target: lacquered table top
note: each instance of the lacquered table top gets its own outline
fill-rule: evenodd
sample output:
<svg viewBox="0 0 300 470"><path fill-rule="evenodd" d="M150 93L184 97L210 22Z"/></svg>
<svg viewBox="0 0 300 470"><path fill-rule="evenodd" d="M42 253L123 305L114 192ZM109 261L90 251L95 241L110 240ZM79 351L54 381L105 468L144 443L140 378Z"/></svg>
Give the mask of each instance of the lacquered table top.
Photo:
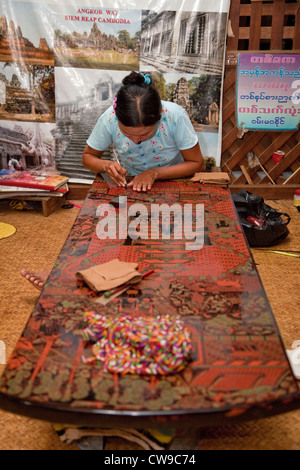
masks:
<svg viewBox="0 0 300 470"><path fill-rule="evenodd" d="M231 422L237 419L249 419L262 417L298 408L300 395L297 382L292 373L273 314L241 228L228 189L217 185L204 185L188 181L156 182L149 193L137 193L130 190L110 187L97 177L76 220L24 331L20 338L0 380L0 407L6 410L49 421L89 426L110 427L114 426L137 427L147 425L180 427L184 425L201 426ZM162 314L180 317L190 332L193 350L191 363L179 374L167 376L114 375L104 372L101 363L87 364L82 359L88 346L83 340L84 313L89 310L108 315L156 316ZM151 205L159 204L202 205L204 210L203 245L200 249L186 250L186 239L154 239L150 237L100 240L97 234L99 206L120 195L127 196L127 207L139 203L151 213ZM76 280L75 273L80 270L115 259L137 262L139 271L154 269L154 274L104 306L94 301L97 297L83 282ZM128 215L128 225L134 219Z"/></svg>

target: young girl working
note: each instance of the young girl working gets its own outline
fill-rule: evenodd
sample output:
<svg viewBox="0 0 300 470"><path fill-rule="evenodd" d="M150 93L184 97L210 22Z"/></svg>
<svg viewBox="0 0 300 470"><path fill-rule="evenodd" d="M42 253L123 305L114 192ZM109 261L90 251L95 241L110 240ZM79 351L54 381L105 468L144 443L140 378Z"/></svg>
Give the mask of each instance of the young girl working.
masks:
<svg viewBox="0 0 300 470"><path fill-rule="evenodd" d="M180 106L171 102L161 101L160 97L149 76L133 72L122 80L123 85L118 92L114 100L114 104L100 117L87 143L82 159L83 165L95 173L105 173L120 186L126 186L125 176L129 175L134 177L128 186L137 191L149 191L156 179L170 179L191 176L196 172L201 171L203 166L203 159L196 134L185 110ZM33 284L38 290L42 290L50 271L44 271L40 273L33 273L22 269L21 274ZM101 159L103 152L113 143L119 156L119 162Z"/></svg>
<svg viewBox="0 0 300 470"><path fill-rule="evenodd" d="M196 133L186 112L181 106L171 102L162 101L148 74L133 72L123 79L122 86L115 97L113 106L107 109L99 119L92 133L87 141L87 145L83 153L82 164L94 173L106 173L119 186L126 186L126 175L135 177L127 186L138 191L149 191L156 179L171 179L191 176L203 169L203 159ZM112 143L117 151L119 161L102 160L103 153Z"/></svg>

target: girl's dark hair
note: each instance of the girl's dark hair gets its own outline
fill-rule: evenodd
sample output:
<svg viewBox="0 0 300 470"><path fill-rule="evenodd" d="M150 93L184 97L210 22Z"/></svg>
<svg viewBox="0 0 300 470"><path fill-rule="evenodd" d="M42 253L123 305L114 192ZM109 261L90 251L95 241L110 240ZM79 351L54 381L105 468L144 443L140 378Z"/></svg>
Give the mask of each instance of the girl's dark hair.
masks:
<svg viewBox="0 0 300 470"><path fill-rule="evenodd" d="M150 84L147 84L143 75L133 71L122 80L122 86L119 90L116 96L117 100L115 109L115 113L119 121L125 126L129 127L150 126L156 123L160 120L162 107L159 93L152 83L152 78Z"/></svg>

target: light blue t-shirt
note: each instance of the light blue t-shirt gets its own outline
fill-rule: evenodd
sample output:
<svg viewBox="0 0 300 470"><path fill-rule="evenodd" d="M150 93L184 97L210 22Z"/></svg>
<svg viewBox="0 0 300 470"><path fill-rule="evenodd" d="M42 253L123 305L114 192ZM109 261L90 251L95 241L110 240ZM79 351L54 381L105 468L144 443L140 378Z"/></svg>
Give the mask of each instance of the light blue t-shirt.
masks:
<svg viewBox="0 0 300 470"><path fill-rule="evenodd" d="M107 109L100 117L93 131L87 141L87 144L92 148L99 151L104 151L113 143L119 156L120 164L127 170L129 175L134 176L150 168L162 166L170 166L184 161L180 151L194 147L198 143L198 138L186 111L180 106L172 102L162 101L162 114L155 134L150 138L137 144L123 135L118 126L118 120L112 106Z"/></svg>

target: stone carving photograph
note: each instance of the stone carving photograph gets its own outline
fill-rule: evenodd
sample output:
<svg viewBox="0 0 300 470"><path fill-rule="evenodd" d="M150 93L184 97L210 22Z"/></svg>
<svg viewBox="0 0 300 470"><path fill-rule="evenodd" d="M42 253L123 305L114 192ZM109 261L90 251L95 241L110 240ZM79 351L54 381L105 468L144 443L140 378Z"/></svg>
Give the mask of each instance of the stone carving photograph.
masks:
<svg viewBox="0 0 300 470"><path fill-rule="evenodd" d="M163 72L175 72L206 74L222 74L227 18L227 13L205 12L165 11L158 13L143 9L142 17L141 50L140 54L141 68Z"/></svg>

